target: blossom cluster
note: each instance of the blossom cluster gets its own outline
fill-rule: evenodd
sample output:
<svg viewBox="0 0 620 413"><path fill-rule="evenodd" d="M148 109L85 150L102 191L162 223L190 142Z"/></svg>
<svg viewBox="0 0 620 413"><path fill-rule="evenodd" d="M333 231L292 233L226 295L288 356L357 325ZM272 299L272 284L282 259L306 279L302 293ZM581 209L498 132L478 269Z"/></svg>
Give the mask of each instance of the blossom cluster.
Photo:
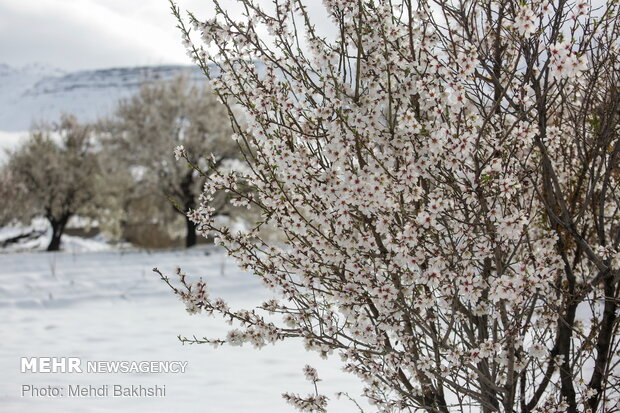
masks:
<svg viewBox="0 0 620 413"><path fill-rule="evenodd" d="M552 76L557 79L561 79L573 77L587 68L587 61L585 56L579 56L573 51L570 43L561 42L553 45L550 47L549 52L551 56L550 63Z"/></svg>

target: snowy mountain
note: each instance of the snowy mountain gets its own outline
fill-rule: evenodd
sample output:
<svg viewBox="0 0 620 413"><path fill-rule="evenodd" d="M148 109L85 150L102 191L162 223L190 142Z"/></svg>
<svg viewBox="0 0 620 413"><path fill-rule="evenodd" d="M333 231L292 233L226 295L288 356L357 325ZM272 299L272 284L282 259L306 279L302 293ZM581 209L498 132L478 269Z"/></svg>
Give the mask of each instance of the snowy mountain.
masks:
<svg viewBox="0 0 620 413"><path fill-rule="evenodd" d="M118 68L69 72L36 64L28 65L21 68L16 68L0 63L0 132L27 131L33 122L42 120L55 121L61 112L70 112L83 121L90 121L107 114L113 109L118 99L131 96L143 82L171 78L180 73L185 72L198 82L206 80L197 67L191 66L161 66Z"/></svg>

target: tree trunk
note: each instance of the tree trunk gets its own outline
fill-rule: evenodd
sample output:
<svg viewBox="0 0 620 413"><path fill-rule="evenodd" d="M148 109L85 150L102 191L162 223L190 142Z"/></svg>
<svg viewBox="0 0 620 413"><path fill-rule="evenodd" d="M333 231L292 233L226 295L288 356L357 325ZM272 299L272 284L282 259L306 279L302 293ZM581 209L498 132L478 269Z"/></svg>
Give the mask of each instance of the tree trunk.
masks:
<svg viewBox="0 0 620 413"><path fill-rule="evenodd" d="M71 215L67 214L58 219L47 217L52 227L52 237L50 242L47 248L47 251L59 251L61 242L61 237L64 232L64 230L70 216Z"/></svg>
<svg viewBox="0 0 620 413"><path fill-rule="evenodd" d="M186 215L185 219L186 223L186 231L185 246L189 248L195 245L197 241L196 228L196 226Z"/></svg>
<svg viewBox="0 0 620 413"><path fill-rule="evenodd" d="M194 181L193 170L189 170L182 181L180 186L183 198L183 205L185 214L191 209L195 209L195 198L192 192L192 186ZM197 241L195 224L185 215L186 229L185 246L188 248L194 246Z"/></svg>

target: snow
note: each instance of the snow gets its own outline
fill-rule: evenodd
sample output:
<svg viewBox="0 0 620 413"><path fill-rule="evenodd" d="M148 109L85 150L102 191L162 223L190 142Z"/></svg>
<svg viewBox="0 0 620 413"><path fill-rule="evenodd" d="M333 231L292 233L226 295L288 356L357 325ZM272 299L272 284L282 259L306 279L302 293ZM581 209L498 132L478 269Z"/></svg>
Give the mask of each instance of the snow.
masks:
<svg viewBox="0 0 620 413"><path fill-rule="evenodd" d="M176 336L223 337L229 326L219 320L202 315L189 316L184 306L152 272L153 266L171 275L178 264L189 274L205 277L213 297L222 296L234 307L250 308L270 296L254 277L239 270L221 251L212 247L201 247L196 249L152 252L134 250L48 253L35 252L0 254L0 306L3 316L0 332L4 344L0 348L0 410L4 412L133 412L137 411L160 412L183 411L187 412L260 413L292 412L293 408L285 403L280 394L286 391L308 394L313 386L303 378L302 369L306 363L317 367L320 379L319 390L331 398L330 411L353 412L358 409L348 400L335 398L335 391L347 391L352 395L360 394L361 387L354 378L341 372L338 357L323 360L313 353L307 353L299 341L281 343L258 350L248 346L215 348L205 345L181 345ZM186 373L168 374L20 373L20 358L34 356L79 357L84 361L126 360L131 361L189 361ZM20 397L23 384L46 386L122 384L167 386L164 398L82 398L70 397L46 398Z"/></svg>
<svg viewBox="0 0 620 413"><path fill-rule="evenodd" d="M33 235L0 248L0 252L45 251L51 239L52 233L51 227L46 219L42 218L36 218L28 225L17 224L0 227L0 245L7 240L22 235L31 234ZM91 238L86 238L64 234L61 239L61 250L73 253L84 252L105 251L114 249L105 235L101 234ZM69 221L67 228L83 228L91 221L75 216ZM118 246L127 248L128 244L121 244Z"/></svg>

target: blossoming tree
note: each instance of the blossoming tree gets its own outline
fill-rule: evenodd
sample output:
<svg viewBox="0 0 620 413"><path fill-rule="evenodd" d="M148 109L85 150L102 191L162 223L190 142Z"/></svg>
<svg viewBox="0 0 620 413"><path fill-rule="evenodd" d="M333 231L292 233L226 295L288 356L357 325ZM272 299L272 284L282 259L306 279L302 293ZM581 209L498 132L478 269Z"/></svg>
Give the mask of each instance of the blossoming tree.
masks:
<svg viewBox="0 0 620 413"><path fill-rule="evenodd" d="M248 342L258 347L297 336L321 355L340 354L345 368L365 382L364 396L381 411L568 411L620 411L618 314L620 282L620 137L620 82L618 2L612 1L594 7L586 1L404 0L325 0L323 4L337 32L334 38L320 35L303 0L278 0L269 8L257 0L238 0L245 17L236 20L214 0L215 17L204 22L191 15L187 23L173 5L189 54L203 69L223 102L243 107L248 125L240 128L233 115L236 141L254 155L247 172L210 173L199 207L187 212L203 235L213 234L234 258L280 297L252 310L232 310L223 299L209 297L206 281L193 282L179 269L179 282L162 276L193 312L215 313L240 324L223 339L192 339L187 341L238 345ZM216 223L210 203L213 194L222 189L234 195L233 203L260 211L263 218L247 231L237 232ZM326 412L328 399L317 391L307 396L285 394L285 399L303 411ZM262 226L278 228L285 243L275 243L260 236ZM305 375L316 384L318 374L309 366Z"/></svg>

